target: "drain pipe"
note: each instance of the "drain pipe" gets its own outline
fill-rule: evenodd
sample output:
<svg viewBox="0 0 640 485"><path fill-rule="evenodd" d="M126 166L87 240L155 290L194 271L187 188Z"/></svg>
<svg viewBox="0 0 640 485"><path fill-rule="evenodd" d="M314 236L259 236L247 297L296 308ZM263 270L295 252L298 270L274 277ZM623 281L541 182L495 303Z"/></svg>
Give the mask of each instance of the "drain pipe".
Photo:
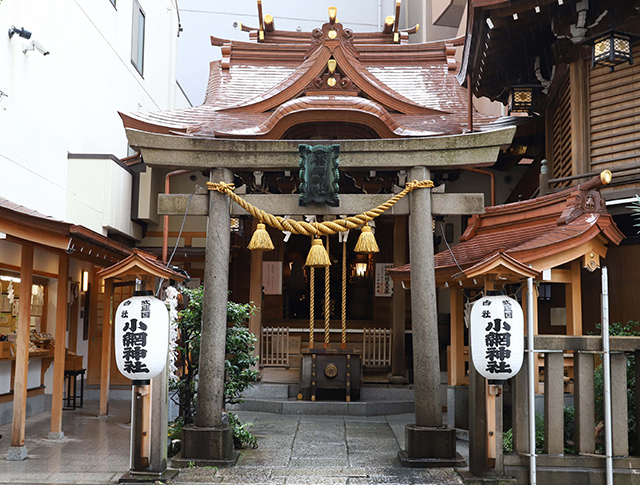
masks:
<svg viewBox="0 0 640 485"><path fill-rule="evenodd" d="M495 196L495 175L491 172L487 170L476 168L466 168L465 170L490 176L490 190L491 206L496 205Z"/></svg>
<svg viewBox="0 0 640 485"><path fill-rule="evenodd" d="M602 323L601 327L602 337L603 363L603 368L604 420L606 467L606 485L613 485L612 430L611 389L610 358L609 333L609 306L608 283L608 272L607 267L602 267Z"/></svg>
<svg viewBox="0 0 640 485"><path fill-rule="evenodd" d="M530 485L536 485L536 446L535 419L535 396L534 349L534 307L534 299L533 278L527 278L527 350L528 389L529 393L528 399L529 423L529 456L530 460L529 479Z"/></svg>
<svg viewBox="0 0 640 485"><path fill-rule="evenodd" d="M163 231L162 254L162 260L164 263L168 263L168 244L169 222L169 216L164 214L163 225ZM165 194L170 194L170 181L171 177L188 173L195 171L193 170L178 170L167 173L165 177Z"/></svg>

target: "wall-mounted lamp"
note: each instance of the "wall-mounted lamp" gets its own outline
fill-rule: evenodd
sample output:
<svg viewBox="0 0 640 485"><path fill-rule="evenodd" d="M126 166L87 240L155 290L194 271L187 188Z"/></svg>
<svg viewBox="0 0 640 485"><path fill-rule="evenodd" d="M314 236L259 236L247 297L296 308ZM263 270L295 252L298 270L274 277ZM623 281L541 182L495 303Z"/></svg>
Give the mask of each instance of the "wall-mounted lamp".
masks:
<svg viewBox="0 0 640 485"><path fill-rule="evenodd" d="M82 291L86 293L88 291L89 283L89 272L87 271L83 271L82 276Z"/></svg>
<svg viewBox="0 0 640 485"><path fill-rule="evenodd" d="M11 38L16 34L20 37L26 39L30 39L30 38L32 34L31 32L24 29L24 27L23 27L19 29L14 26L11 26L8 31L9 38Z"/></svg>
<svg viewBox="0 0 640 485"><path fill-rule="evenodd" d="M632 65L633 59L631 44L632 36L629 34L613 30L611 30L601 36L589 41L592 45L592 68L598 65L606 66L610 67L610 71L614 71L614 66L627 62Z"/></svg>

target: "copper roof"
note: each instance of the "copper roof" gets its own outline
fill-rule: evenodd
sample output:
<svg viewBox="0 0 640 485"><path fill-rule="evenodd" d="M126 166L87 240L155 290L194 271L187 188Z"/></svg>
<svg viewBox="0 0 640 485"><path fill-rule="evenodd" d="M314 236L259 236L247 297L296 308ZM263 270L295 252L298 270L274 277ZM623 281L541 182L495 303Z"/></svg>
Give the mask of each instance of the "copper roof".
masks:
<svg viewBox="0 0 640 485"><path fill-rule="evenodd" d="M203 106L151 113L121 113L125 126L143 131L167 134L172 133L198 137L283 139L295 136L288 129L299 124L341 121L358 125L374 126L375 137L382 138L436 136L463 133L467 128L467 92L459 84L455 76L456 69L454 40L406 45L406 34L394 43L392 34L380 33L357 34L337 23L328 23L310 33L272 31L264 33L264 41L252 34L253 42L241 42L212 38L212 44L221 46L223 59L211 63L208 87ZM479 125L491 123L494 118L476 113L474 122ZM338 64L334 72L329 71L327 63L331 58ZM322 119L318 111L334 114ZM383 122L373 122L374 117Z"/></svg>
<svg viewBox="0 0 640 485"><path fill-rule="evenodd" d="M591 181L584 184L535 199L485 208L485 214L472 216L459 244L448 250L435 255L436 278L442 280L492 258L497 254L503 253L521 264L532 265L538 271L549 268L536 266L536 262L579 246L598 237L604 242L620 243L624 237L608 212L595 182ZM395 279L409 279L410 264L388 270Z"/></svg>
<svg viewBox="0 0 640 485"><path fill-rule="evenodd" d="M101 270L97 274L101 279L114 278L120 278L126 276L151 275L160 278L182 281L188 278L183 274L179 273L168 267L155 256L139 249L133 249L132 253L126 258L108 267Z"/></svg>

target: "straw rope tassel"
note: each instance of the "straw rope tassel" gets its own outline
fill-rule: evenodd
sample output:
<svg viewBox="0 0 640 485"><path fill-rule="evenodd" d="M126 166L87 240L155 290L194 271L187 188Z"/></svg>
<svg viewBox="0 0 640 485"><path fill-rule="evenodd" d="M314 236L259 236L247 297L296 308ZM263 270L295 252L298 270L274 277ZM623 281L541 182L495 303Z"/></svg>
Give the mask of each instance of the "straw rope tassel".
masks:
<svg viewBox="0 0 640 485"><path fill-rule="evenodd" d="M328 348L330 345L330 265L325 267L325 301L324 307L325 327L324 348ZM326 250L329 255L329 236L327 236Z"/></svg>
<svg viewBox="0 0 640 485"><path fill-rule="evenodd" d="M314 348L314 320L315 288L314 290L315 282L315 267L311 266L310 269L310 297L309 301L310 307L309 335L309 349Z"/></svg>
<svg viewBox="0 0 640 485"><path fill-rule="evenodd" d="M419 181L415 180L406 185L405 189L377 207L358 215L332 221L324 221L320 223L310 223L303 221L297 221L269 214L249 203L234 193L234 185L221 182L217 183L207 182L208 189L227 194L230 198L253 216L262 222L281 231L288 231L294 234L307 235L329 235L355 228L364 224L382 214L407 194L418 188L432 188L435 184L430 180Z"/></svg>
<svg viewBox="0 0 640 485"><path fill-rule="evenodd" d="M346 331L346 278L347 274L346 259L346 240L347 239L343 240L342 263L342 297L341 306L342 304L341 313L341 327L342 331L341 338L341 348L345 350L347 346Z"/></svg>

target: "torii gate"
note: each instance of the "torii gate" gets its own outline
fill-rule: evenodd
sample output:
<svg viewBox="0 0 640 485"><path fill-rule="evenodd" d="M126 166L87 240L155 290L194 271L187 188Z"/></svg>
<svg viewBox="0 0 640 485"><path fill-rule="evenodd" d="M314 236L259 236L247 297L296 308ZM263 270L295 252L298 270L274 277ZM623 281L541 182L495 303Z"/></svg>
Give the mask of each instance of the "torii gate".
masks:
<svg viewBox="0 0 640 485"><path fill-rule="evenodd" d="M455 430L443 428L439 399L440 369L437 341L437 318L432 229L432 214L449 215L481 213L484 209L483 194L444 194L435 189L419 189L390 209L391 215L408 215L410 244L412 325L414 346L415 424L406 428L406 452L400 457L407 466L452 466L460 463L455 451ZM223 194L212 191L194 195L188 207L189 215L208 215L206 251L204 314L202 327L201 360L196 421L195 426L184 430L182 459L225 466L233 464L235 459L230 440L230 429L223 421L224 342L228 283L231 215L247 214ZM403 139L340 140L340 166L345 169L407 171L408 180L426 180L434 169L454 169L491 165L496 160L500 147L510 143L515 133L515 127L485 132L427 138ZM233 170L277 171L298 169L298 141L206 139L145 132L129 128L127 134L131 146L141 150L146 166L155 167L210 170L210 181L233 183ZM388 199L387 195L341 194L339 208L312 204L299 208L297 195L246 195L245 200L273 214L354 214L378 205ZM184 215L190 195L159 195L158 213L162 215ZM330 144L330 141L313 141L318 144Z"/></svg>

